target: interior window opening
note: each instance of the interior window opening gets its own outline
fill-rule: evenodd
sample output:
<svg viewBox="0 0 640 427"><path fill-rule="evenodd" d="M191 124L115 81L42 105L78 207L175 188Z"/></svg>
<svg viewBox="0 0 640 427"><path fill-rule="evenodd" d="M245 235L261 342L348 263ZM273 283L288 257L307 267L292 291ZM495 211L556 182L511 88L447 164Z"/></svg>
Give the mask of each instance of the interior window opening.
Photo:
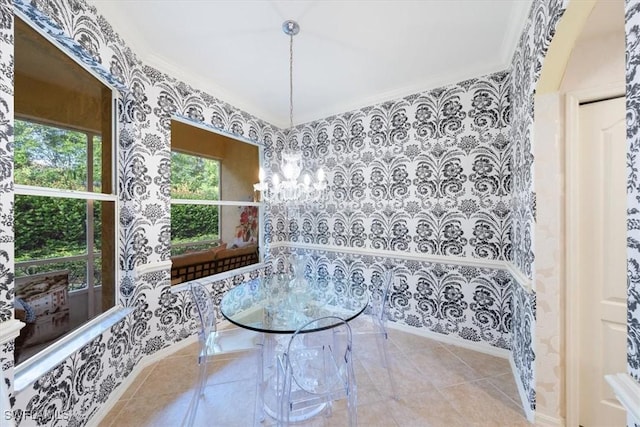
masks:
<svg viewBox="0 0 640 427"><path fill-rule="evenodd" d="M256 145L245 142L175 120L171 124L171 253L172 261L171 280L173 285L251 265L260 262L259 233L261 229L259 203L254 202L253 184L257 181L259 168L259 151Z"/></svg>
<svg viewBox="0 0 640 427"><path fill-rule="evenodd" d="M26 324L15 341L14 354L16 365L28 359L115 305L116 261L115 215L117 199L114 193L113 173L112 115L113 95L111 90L20 19L16 17L15 36L15 86L14 178L15 184L14 227L15 233L15 316Z"/></svg>

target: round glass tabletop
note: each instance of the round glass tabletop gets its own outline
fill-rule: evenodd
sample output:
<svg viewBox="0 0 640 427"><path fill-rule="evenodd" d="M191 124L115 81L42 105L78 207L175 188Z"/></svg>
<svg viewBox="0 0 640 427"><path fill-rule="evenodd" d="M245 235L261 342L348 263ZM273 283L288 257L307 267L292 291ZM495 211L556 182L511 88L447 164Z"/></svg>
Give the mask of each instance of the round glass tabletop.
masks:
<svg viewBox="0 0 640 427"><path fill-rule="evenodd" d="M237 326L262 332L289 334L294 333L298 328L312 320L327 316L336 316L348 321L362 313L368 304L368 293L364 285L356 285L348 281L297 279L280 275L275 275L271 277L254 279L241 284L227 292L221 300L220 307L223 316ZM330 328L334 326L329 319L315 324L307 332Z"/></svg>

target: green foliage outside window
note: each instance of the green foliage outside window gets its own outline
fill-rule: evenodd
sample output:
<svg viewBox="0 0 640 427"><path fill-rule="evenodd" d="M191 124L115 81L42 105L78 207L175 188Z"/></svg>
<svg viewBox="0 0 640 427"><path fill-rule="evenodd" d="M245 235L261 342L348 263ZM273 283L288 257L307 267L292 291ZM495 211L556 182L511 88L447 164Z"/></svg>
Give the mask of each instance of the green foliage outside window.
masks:
<svg viewBox="0 0 640 427"><path fill-rule="evenodd" d="M21 120L15 120L14 175L16 184L71 190L101 192L101 138L93 135L92 182L88 183L87 157L88 149L88 136L85 132L69 130ZM87 200L20 195L15 195L15 249L17 262L85 254L86 250ZM171 197L175 199L210 200L219 200L219 161L172 151L172 172ZM199 205L171 205L172 243L193 242L218 239L219 208L215 206ZM101 247L101 201L94 203L94 250L99 251Z"/></svg>
<svg viewBox="0 0 640 427"><path fill-rule="evenodd" d="M15 128L14 177L17 184L52 188L84 191L88 191L87 178L87 134L83 132L68 130L20 120L15 120ZM93 137L94 148L93 165L93 191L98 191L101 187L101 141L99 137Z"/></svg>
<svg viewBox="0 0 640 427"><path fill-rule="evenodd" d="M171 199L208 200L219 200L219 177L220 161L173 151L171 155ZM172 244L191 242L197 242L205 240L218 240L219 206L203 205L171 204L171 238ZM176 255L185 251L203 249L211 245L192 245L182 248L172 247L172 255Z"/></svg>
<svg viewBox="0 0 640 427"><path fill-rule="evenodd" d="M90 135L84 132L71 130L20 120L15 120L14 175L16 184L70 190L99 192L102 188L101 177L101 161L102 149L100 136L93 134L92 183L87 182L89 176L87 160ZM15 199L15 253L17 262L81 255L87 254L87 200L56 197L35 196L16 194ZM31 265L15 268L18 276L60 269L70 270L70 289L86 287L86 261L68 261L53 264ZM93 201L94 222L93 251L101 251L101 207L103 202ZM100 278L96 277L95 285L100 286ZM100 261L99 257L96 261L99 270Z"/></svg>

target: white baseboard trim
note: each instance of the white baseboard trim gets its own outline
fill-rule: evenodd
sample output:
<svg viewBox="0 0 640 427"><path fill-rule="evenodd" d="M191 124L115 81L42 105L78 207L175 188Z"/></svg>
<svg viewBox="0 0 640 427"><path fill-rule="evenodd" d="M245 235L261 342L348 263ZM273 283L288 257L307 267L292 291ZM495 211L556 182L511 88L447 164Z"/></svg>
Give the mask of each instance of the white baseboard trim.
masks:
<svg viewBox="0 0 640 427"><path fill-rule="evenodd" d="M135 366L131 373L127 377L111 394L107 401L100 408L87 422L87 427L97 427L103 419L111 410L130 386L131 386L137 377L145 368L190 345L198 341L198 336L195 334L189 337L158 351L151 355L143 357Z"/></svg>
<svg viewBox="0 0 640 427"><path fill-rule="evenodd" d="M536 419L536 415L535 411L531 409L528 399L516 367L516 365L512 355L510 355L509 360L511 367L513 376L517 386L519 395L521 400L521 404L523 409L525 413L526 418L530 423L534 423Z"/></svg>
<svg viewBox="0 0 640 427"><path fill-rule="evenodd" d="M635 424L640 425L640 384L627 373L619 373L611 375L605 375L606 380L612 388L617 398L627 411L628 418Z"/></svg>
<svg viewBox="0 0 640 427"><path fill-rule="evenodd" d="M388 329L393 329L445 343L465 348L486 354L506 359L510 358L511 352L508 350L494 347L486 343L479 343L462 339L458 337L433 332L424 328L416 328L406 325L393 322L387 322Z"/></svg>
<svg viewBox="0 0 640 427"><path fill-rule="evenodd" d="M543 414L536 411L535 416L535 425L545 427L564 427L566 422L562 419Z"/></svg>

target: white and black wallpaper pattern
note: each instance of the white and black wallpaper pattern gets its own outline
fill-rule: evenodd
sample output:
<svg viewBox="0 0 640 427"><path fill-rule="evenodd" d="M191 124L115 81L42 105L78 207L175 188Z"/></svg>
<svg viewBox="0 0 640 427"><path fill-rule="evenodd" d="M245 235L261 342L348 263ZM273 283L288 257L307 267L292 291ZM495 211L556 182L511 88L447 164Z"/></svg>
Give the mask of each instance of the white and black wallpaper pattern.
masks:
<svg viewBox="0 0 640 427"><path fill-rule="evenodd" d="M509 81L507 72L501 72L318 121L297 127L291 132L294 143L301 151L310 169L321 167L327 174L330 187L326 201L305 207L293 218L274 207L272 214L272 238L274 242L295 242L410 253L504 260L511 258L511 209L509 204L511 190ZM279 147L266 144L265 157L274 161L271 165L277 170Z"/></svg>
<svg viewBox="0 0 640 427"><path fill-rule="evenodd" d="M12 190L13 182L13 111L14 107L13 94L13 21L12 7L10 0L0 0L0 7L0 323L9 320L13 317L14 270L13 259L14 250L13 217L13 194ZM5 383L0 383L0 387L9 387L13 377L12 373L14 345L11 341L0 346L0 369L8 374Z"/></svg>
<svg viewBox="0 0 640 427"><path fill-rule="evenodd" d="M193 307L187 293L171 293L168 271L151 272L135 278L134 271L137 266L169 259L170 218L169 213L169 119L173 116L181 116L233 134L245 136L262 145L279 130L204 93L195 90L149 67L142 65L102 18L95 16L95 10L82 2L68 1L11 2L3 0L3 25L13 16L13 6L26 16L28 20L53 38L71 54L79 59L119 90L117 104L119 138L117 142L118 168L118 192L120 199L120 258L118 262L120 270L119 299L123 306L132 308L132 313L81 349L16 396L12 396L19 420L26 413L31 414L24 424L29 426L35 420L38 425L84 425L106 401L142 358L193 334L195 327ZM262 273L255 271L208 284L217 297L231 287ZM3 366L13 362L11 346L2 356ZM11 166L11 155L9 151L2 156L2 163ZM5 61L2 66L12 71L13 61ZM9 312L13 295L8 292ZM11 186L10 168L7 180ZM4 192L12 195L9 187ZM13 32L9 22L8 33ZM6 282L11 286L12 277ZM10 98L3 96L3 102Z"/></svg>
<svg viewBox="0 0 640 427"><path fill-rule="evenodd" d="M626 93L628 161L627 167L628 177L627 189L628 197L627 225L628 259L628 300L627 323L628 332L627 355L629 373L636 381L640 382L640 177L638 171L640 160L640 2L627 0L625 17L626 47Z"/></svg>
<svg viewBox="0 0 640 427"><path fill-rule="evenodd" d="M527 279L534 279L534 265L535 243L533 239L535 226L535 203L533 142L534 104L535 87L540 76L543 61L559 20L564 12L563 0L535 0L516 48L510 69L511 81L511 103L512 115L510 136L512 143L512 175L513 187L511 204L512 210L512 243L513 263ZM514 280L512 353L522 386L529 401L531 410L535 410L535 357L534 346L536 310L536 292L526 290Z"/></svg>
<svg viewBox="0 0 640 427"><path fill-rule="evenodd" d="M561 0L535 1L509 72L497 73L297 127L292 132L310 166L322 166L328 173L331 185L329 202L303 210L292 221L275 206L266 227L266 241L320 244L407 253L511 260L528 278L533 276L535 203L532 147L533 93L547 47L563 9ZM266 161L277 165L279 148L286 143L283 132L207 94L194 89L139 62L105 20L81 0L0 0L0 171L0 277L0 321L10 318L13 297L12 190L12 129L13 5L121 92L118 98L118 190L120 197L120 301L134 311L14 398L17 408L35 412L41 425L84 425L144 357L194 333L192 302L186 293L171 293L167 270L134 276L134 267L169 259L169 120L175 114L264 144ZM393 290L393 320L512 350L517 369L531 406L535 408L534 338L536 294L527 292L504 271L365 255L347 255L319 250L309 252L314 271L355 278L372 288L383 265L391 262L399 267L400 286ZM638 280L630 285L630 325L630 369L638 379ZM257 271L208 284L218 299L225 290L263 272ZM638 231L631 217L637 213L638 189L632 162L629 181L635 192L630 199L630 233ZM627 11L627 33L637 33L637 5ZM0 356L3 368L12 365L12 345L5 345ZM630 277L636 277L640 255L631 245ZM72 423L54 419L61 413L73 414ZM629 112L636 115L639 103L628 102ZM637 75L628 71L629 93ZM638 141L635 130L632 145Z"/></svg>
<svg viewBox="0 0 640 427"><path fill-rule="evenodd" d="M445 335L452 335L469 341L486 343L501 348L510 348L512 318L511 314L512 286L510 274L502 270L439 263L423 262L398 258L321 250L304 250L278 247L271 252L274 258L287 253L304 253L307 260L306 274L339 281L346 279L355 286L361 285L371 292L379 292L384 269L394 268L397 279L389 294L390 321L403 323L411 327L422 328Z"/></svg>

